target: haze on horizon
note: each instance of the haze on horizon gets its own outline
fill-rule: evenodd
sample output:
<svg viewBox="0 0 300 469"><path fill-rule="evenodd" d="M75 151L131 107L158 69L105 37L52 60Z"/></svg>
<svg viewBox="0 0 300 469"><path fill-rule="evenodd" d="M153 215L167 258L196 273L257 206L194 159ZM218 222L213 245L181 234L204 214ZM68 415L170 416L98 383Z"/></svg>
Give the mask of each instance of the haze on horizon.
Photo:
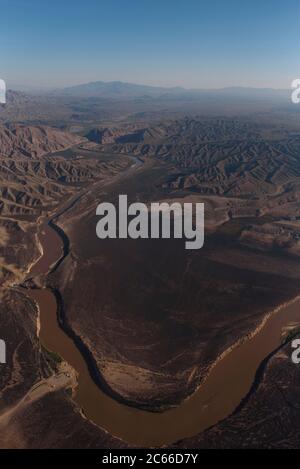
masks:
<svg viewBox="0 0 300 469"><path fill-rule="evenodd" d="M101 80L106 81L120 81L157 86L181 86L187 88L222 88L230 86L281 88L288 89L292 80L300 74L297 43L298 39L300 5L297 0L288 0L284 3L279 0L258 1L216 0L212 1L202 0L131 0L126 3L122 0L87 0L40 2L36 0L0 0L1 16L6 20L1 24L0 39L0 77L6 80L7 84L37 87L63 87Z"/></svg>

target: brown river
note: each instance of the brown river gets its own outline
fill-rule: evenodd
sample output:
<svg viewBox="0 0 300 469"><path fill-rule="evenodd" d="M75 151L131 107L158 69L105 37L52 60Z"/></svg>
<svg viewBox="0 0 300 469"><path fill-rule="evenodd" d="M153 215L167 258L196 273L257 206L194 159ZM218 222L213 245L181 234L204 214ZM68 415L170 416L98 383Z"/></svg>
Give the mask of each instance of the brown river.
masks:
<svg viewBox="0 0 300 469"><path fill-rule="evenodd" d="M177 407L160 413L154 413L129 407L116 401L103 392L94 382L89 373L85 359L75 344L61 328L57 319L57 307L56 298L49 289L29 290L28 295L38 304L40 315L40 340L46 349L57 354L78 372L78 385L73 398L88 419L115 436L131 444L145 447L167 445L184 438L194 436L228 416L234 411L249 391L260 363L282 343L282 332L284 328L300 323L300 297L274 311L257 330L254 334L223 354L211 369L206 379L193 395ZM47 220L40 224L38 235L44 253L30 271L30 276L47 273L62 255L62 239L48 224Z"/></svg>

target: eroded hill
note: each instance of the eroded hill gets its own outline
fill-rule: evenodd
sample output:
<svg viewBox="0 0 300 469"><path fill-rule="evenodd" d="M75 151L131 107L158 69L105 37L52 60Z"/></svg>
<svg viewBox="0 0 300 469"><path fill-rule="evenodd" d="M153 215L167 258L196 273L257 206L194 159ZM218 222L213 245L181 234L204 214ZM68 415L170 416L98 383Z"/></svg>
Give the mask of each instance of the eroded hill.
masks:
<svg viewBox="0 0 300 469"><path fill-rule="evenodd" d="M47 281L62 294L64 321L91 352L99 373L113 396L139 407L159 410L178 404L195 390L203 380L209 368L223 351L258 326L266 313L281 303L297 295L300 281L299 255L300 225L299 200L300 194L299 133L286 127L271 126L255 120L223 118L212 119L184 118L153 125L128 123L124 126L96 127L87 134L92 143L72 141L73 135L45 129L18 129L19 143L15 143L15 134L3 137L5 154L1 159L2 214L1 218L3 263L6 269L5 280L7 285L16 271L21 279L26 267L37 255L34 238L36 220L39 215L60 206L62 200L87 186L91 190L57 221L69 238L72 248L69 254ZM97 204L102 201L116 202L119 193L126 193L131 201L181 200L205 202L206 238L204 249L192 255L185 251L181 241L139 240L98 240L95 233ZM137 156L144 164L128 177L115 180L109 185L112 177L128 169L128 155ZM33 407L32 414L20 415L20 427L30 429L30 421L41 424ZM60 398L59 408L73 412L70 402ZM94 191L91 182L104 179L105 189L98 185ZM57 404L57 398L49 397L42 402ZM47 440L51 446L61 446L56 439ZM20 269L20 258L25 266Z"/></svg>

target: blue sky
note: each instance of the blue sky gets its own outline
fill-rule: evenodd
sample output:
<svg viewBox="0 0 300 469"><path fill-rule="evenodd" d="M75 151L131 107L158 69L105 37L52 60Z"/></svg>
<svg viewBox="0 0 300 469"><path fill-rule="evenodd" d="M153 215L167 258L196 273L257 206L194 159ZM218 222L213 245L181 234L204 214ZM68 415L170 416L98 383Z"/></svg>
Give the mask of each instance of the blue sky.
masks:
<svg viewBox="0 0 300 469"><path fill-rule="evenodd" d="M0 77L13 84L52 86L68 85L98 80L119 80L165 86L179 85L191 88L208 88L228 86L248 86L289 88L291 80L300 76L299 32L300 20L300 0L88 0L0 0L1 25L0 30Z"/></svg>

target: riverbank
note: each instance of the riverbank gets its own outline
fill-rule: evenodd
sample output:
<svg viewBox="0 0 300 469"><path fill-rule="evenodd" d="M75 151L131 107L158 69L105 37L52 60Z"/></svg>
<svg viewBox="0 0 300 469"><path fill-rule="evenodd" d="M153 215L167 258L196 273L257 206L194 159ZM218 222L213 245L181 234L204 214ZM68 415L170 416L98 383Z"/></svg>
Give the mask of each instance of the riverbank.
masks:
<svg viewBox="0 0 300 469"><path fill-rule="evenodd" d="M193 393L178 406L160 413L153 413L128 406L128 402L119 399L101 378L101 375L90 351L66 324L61 295L58 290L41 290L40 303L41 316L40 321L40 340L46 348L58 354L76 370L78 385L74 399L86 418L111 434L133 445L160 446L173 443L183 438L195 435L216 424L233 413L248 394L253 384L257 370L264 359L280 345L282 327L290 321L299 320L300 296L275 308L264 316L257 327L219 355L209 369L204 379ZM55 295L55 306L49 309L49 294ZM177 422L184 422L184 426L179 426ZM63 244L63 237L59 240ZM56 268L52 265L50 269Z"/></svg>

